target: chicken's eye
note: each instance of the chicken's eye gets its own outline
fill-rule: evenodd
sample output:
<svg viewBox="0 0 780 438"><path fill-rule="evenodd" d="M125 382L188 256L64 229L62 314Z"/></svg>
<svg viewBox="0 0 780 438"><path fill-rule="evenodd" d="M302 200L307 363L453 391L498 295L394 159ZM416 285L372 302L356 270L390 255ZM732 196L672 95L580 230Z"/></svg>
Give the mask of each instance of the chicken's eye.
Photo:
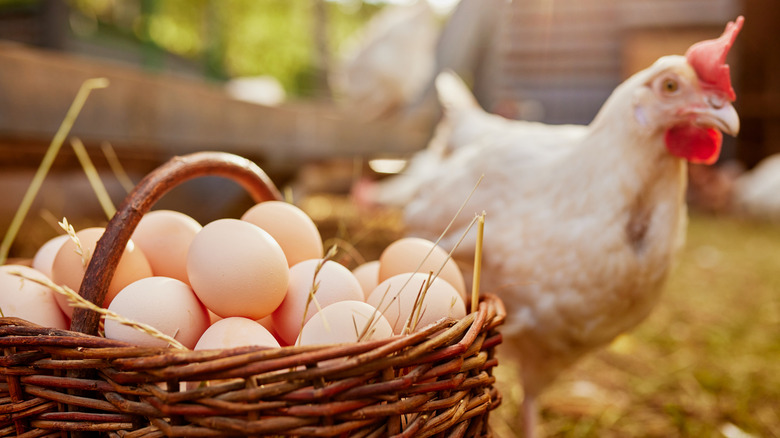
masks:
<svg viewBox="0 0 780 438"><path fill-rule="evenodd" d="M676 80L669 78L663 80L662 87L662 89L665 93L670 94L677 92L679 88L679 84Z"/></svg>

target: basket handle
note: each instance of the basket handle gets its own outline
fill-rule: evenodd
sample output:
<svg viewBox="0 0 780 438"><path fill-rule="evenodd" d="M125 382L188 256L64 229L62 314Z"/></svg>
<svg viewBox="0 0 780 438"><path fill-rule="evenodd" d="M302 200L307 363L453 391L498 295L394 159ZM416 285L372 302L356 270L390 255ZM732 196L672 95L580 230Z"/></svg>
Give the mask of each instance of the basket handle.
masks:
<svg viewBox="0 0 780 438"><path fill-rule="evenodd" d="M234 180L246 189L254 201L281 200L282 196L265 172L250 160L233 154L221 152L198 152L186 155L174 157L150 173L129 193L107 225L104 233L96 244L95 251L88 265L79 292L81 296L93 303L103 303L111 280L120 258L133 232L141 218L162 196L178 184L200 176L221 176ZM88 309L75 308L70 330L92 335L97 335L99 319L98 313Z"/></svg>

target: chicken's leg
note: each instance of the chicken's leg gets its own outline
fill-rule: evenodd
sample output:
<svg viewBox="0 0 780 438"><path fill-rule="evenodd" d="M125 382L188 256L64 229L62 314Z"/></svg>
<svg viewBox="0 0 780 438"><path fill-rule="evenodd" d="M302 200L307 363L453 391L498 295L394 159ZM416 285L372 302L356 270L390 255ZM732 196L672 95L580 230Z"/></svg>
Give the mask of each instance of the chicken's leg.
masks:
<svg viewBox="0 0 780 438"><path fill-rule="evenodd" d="M525 393L523 400L523 430L525 438L535 438L537 435L536 431L538 424L538 411L536 401L536 397L533 395Z"/></svg>

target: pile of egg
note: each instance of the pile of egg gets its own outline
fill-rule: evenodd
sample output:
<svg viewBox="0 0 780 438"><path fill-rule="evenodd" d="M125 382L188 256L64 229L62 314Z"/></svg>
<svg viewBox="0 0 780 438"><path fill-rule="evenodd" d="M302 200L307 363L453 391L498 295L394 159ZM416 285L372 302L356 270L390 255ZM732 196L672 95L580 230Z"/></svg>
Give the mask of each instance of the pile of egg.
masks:
<svg viewBox="0 0 780 438"><path fill-rule="evenodd" d="M180 212L160 210L147 213L138 224L115 271L103 306L130 320L145 323L170 336L188 348L198 350L256 345L270 347L344 343L388 337L403 332L405 325L413 331L445 317L464 318L466 290L462 274L444 250L432 242L417 238L404 238L391 243L377 259L350 270L340 263L325 258L321 236L314 222L299 207L280 201L267 201L253 206L238 219L219 219L202 226L196 220ZM43 286L8 273L14 269L30 276L48 276L55 283L79 290L89 257L104 228L87 228L76 232L82 250L67 236L59 236L44 244L33 258L32 267L0 265L0 307L6 316L16 316L47 327L67 328L72 311L66 298ZM109 319L105 321L105 336L142 346L159 347L168 345L164 340ZM430 280L430 272L439 272L428 287L421 304L414 305L424 285Z"/></svg>

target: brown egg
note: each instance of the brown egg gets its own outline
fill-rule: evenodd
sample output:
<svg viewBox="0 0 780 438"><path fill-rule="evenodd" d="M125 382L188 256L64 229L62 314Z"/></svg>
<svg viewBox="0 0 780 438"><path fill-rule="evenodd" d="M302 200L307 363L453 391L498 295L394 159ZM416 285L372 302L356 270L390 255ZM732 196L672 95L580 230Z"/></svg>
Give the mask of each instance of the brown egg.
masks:
<svg viewBox="0 0 780 438"><path fill-rule="evenodd" d="M242 317L228 317L214 322L203 334L195 346L194 350L228 349L247 346L256 346L272 348L279 348L279 344L273 335L262 325L256 321ZM202 386L207 386L236 380L235 378L226 380L204 381L192 381L186 382L186 390L192 390Z"/></svg>
<svg viewBox="0 0 780 438"><path fill-rule="evenodd" d="M240 316L256 320L267 316L277 308L284 298L288 286L289 272L286 259L281 247L266 231L251 223L235 219L219 219L208 224L195 236L190 247L187 260L187 272L193 289L201 301L214 313L220 317Z"/></svg>
<svg viewBox="0 0 780 438"><path fill-rule="evenodd" d="M130 320L147 324L182 343L187 348L194 348L198 340L209 326L209 315L204 305L199 301L189 285L177 279L156 276L141 279L128 285L119 292L107 308ZM105 334L107 338L123 341L146 347L167 347L168 343L147 333L122 324L108 318L105 322Z"/></svg>
<svg viewBox="0 0 780 438"><path fill-rule="evenodd" d="M379 271L380 263L377 259L376 261L369 261L358 266L351 271L358 280L364 293L364 296L367 297L379 283Z"/></svg>
<svg viewBox="0 0 780 438"><path fill-rule="evenodd" d="M311 218L299 208L286 202L278 201L266 201L255 205L245 212L240 219L254 224L268 232L279 244L282 248L288 261L288 266L293 266L301 261L323 257L323 245L319 231Z"/></svg>
<svg viewBox="0 0 780 438"><path fill-rule="evenodd" d="M131 238L146 256L154 275L174 278L189 284L186 267L187 256L191 242L202 227L196 220L186 214L169 210L156 210L145 214L138 224Z"/></svg>
<svg viewBox="0 0 780 438"><path fill-rule="evenodd" d="M439 277L447 281L460 293L461 297L465 300L467 295L464 278L456 263L448 257L448 253L433 242L420 238L409 237L400 239L387 246L380 256L379 281L383 281L397 274L415 272L427 274L431 272L435 273L441 269Z"/></svg>
<svg viewBox="0 0 780 438"><path fill-rule="evenodd" d="M320 308L339 301L348 300L363 301L363 293L359 283L352 273L345 267L333 261L326 261L322 264L322 259L314 259L301 262L290 268L290 280L288 289L283 302L272 314L273 324L279 336L288 346L295 342L304 323L310 319L317 312L318 308L316 304L312 302L306 305L316 277L317 290L314 296ZM321 269L316 270L321 263Z"/></svg>
<svg viewBox="0 0 780 438"><path fill-rule="evenodd" d="M65 285L78 292L88 264L94 251L97 242L104 232L105 228L97 227L83 229L76 233L85 257L77 253L77 247L72 239L66 240L57 252L52 265L52 281L59 285ZM124 287L137 280L152 276L152 270L145 256L137 247L131 239L125 248L108 289L107 294L102 306L107 307L111 301ZM68 304L66 298L58 294L56 298L61 307L68 317L72 316L73 309Z"/></svg>
<svg viewBox="0 0 780 438"><path fill-rule="evenodd" d="M262 318L255 321L264 327L279 341L278 336L273 325L272 318L272 314ZM212 325L218 321L224 319L212 312L212 311L208 310L210 321L210 325Z"/></svg>
<svg viewBox="0 0 780 438"><path fill-rule="evenodd" d="M47 287L35 282L11 274L12 271L18 271L32 278L45 278L45 275L30 267L19 265L2 265L0 269L0 307L5 317L18 317L42 326L63 329L68 329L68 323L55 298L56 293Z"/></svg>
<svg viewBox="0 0 780 438"><path fill-rule="evenodd" d="M197 350L220 349L234 348L244 346L261 346L273 348L278 348L279 344L271 333L258 322L247 318L239 317L230 317L220 320L211 325L203 334L193 349Z"/></svg>
<svg viewBox="0 0 780 438"><path fill-rule="evenodd" d="M362 301L346 300L328 305L318 312L306 323L299 336L297 343L301 345L335 344L380 339L389 337L393 335L393 330L386 318L372 306Z"/></svg>
<svg viewBox="0 0 780 438"><path fill-rule="evenodd" d="M368 297L367 303L379 309L391 325L396 334L401 334L415 308L415 300L429 278L429 274L417 273L405 273L396 275L380 283ZM465 303L455 288L442 278L435 278L431 283L420 306L419 318L413 332L445 317L457 319L463 318L466 314Z"/></svg>

